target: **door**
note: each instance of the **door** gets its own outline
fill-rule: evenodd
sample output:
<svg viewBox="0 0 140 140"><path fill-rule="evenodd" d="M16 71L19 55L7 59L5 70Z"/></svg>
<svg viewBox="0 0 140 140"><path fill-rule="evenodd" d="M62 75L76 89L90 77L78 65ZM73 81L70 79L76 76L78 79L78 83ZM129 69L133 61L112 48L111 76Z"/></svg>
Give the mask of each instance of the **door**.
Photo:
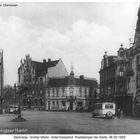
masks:
<svg viewBox="0 0 140 140"><path fill-rule="evenodd" d="M70 110L73 110L73 103L74 102L70 101Z"/></svg>
<svg viewBox="0 0 140 140"><path fill-rule="evenodd" d="M29 110L31 107L31 99L29 99L27 100L28 106Z"/></svg>

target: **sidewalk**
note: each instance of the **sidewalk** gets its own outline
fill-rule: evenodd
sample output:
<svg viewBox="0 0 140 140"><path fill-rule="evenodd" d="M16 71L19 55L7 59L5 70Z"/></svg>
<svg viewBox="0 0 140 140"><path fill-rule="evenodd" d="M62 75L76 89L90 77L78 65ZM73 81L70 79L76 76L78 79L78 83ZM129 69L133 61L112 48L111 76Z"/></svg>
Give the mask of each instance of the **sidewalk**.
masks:
<svg viewBox="0 0 140 140"><path fill-rule="evenodd" d="M115 118L120 119L127 119L136 120L140 120L140 117L136 116L127 116L123 115L125 116L119 118L117 115Z"/></svg>

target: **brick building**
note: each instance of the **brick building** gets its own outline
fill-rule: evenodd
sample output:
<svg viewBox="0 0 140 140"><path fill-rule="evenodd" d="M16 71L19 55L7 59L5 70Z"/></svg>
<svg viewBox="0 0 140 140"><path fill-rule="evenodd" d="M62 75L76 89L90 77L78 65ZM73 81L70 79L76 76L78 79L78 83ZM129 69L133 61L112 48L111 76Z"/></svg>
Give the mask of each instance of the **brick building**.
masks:
<svg viewBox="0 0 140 140"><path fill-rule="evenodd" d="M21 61L20 67L18 69L18 84L20 85L24 85L29 88L28 89L28 90L23 93L22 98L22 106L25 108L41 109L45 109L45 88L48 82L49 78L56 77L63 77L68 76L68 74L64 64L63 63L61 59L53 61L50 59L49 58L47 62L44 58L43 62L41 62L33 61L29 55L27 55L25 59Z"/></svg>

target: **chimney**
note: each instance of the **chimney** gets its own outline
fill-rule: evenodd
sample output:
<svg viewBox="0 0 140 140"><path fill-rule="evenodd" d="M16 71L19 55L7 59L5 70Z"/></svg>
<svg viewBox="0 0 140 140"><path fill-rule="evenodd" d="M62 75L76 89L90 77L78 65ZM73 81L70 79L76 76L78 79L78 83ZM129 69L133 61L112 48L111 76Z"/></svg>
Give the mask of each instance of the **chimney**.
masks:
<svg viewBox="0 0 140 140"><path fill-rule="evenodd" d="M43 59L43 63L46 63L46 59Z"/></svg>
<svg viewBox="0 0 140 140"><path fill-rule="evenodd" d="M51 59L49 57L48 62L51 62Z"/></svg>
<svg viewBox="0 0 140 140"><path fill-rule="evenodd" d="M84 80L82 79L84 79L84 75L80 75L80 79Z"/></svg>

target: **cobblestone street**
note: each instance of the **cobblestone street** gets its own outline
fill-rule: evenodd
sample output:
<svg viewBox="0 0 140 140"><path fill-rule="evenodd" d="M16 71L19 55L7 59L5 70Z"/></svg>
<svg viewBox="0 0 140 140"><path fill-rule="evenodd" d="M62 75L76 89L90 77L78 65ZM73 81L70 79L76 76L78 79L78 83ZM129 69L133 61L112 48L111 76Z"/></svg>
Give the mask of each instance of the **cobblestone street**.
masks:
<svg viewBox="0 0 140 140"><path fill-rule="evenodd" d="M35 111L22 111L22 117L23 117L28 121L24 122L11 122L12 119L16 117L16 115L10 114L4 114L0 115L0 133L9 133L16 134L14 133L21 134L140 134L140 123L139 119L135 120L131 118L124 118L120 119L116 118L114 119L110 119L92 118L90 113L85 112L81 113L71 112L55 112Z"/></svg>

